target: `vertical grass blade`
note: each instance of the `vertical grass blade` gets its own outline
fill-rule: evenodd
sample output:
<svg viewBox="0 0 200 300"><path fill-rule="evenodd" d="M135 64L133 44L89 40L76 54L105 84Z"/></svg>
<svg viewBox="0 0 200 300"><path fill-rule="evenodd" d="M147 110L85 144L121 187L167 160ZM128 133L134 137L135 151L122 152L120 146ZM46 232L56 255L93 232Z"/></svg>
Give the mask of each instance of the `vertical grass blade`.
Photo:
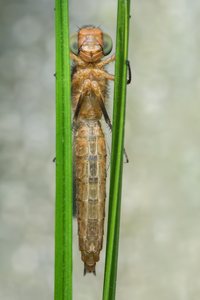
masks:
<svg viewBox="0 0 200 300"><path fill-rule="evenodd" d="M114 98L113 117L112 147L111 154L111 170L110 185L109 204L108 223L106 255L106 260L104 278L103 300L114 300L115 298L117 271L119 237L120 219L121 197L123 162L124 133L126 98L127 74L127 69L126 62L128 54L129 19L130 7L130 0L118 0L117 30L116 43L116 53L115 76Z"/></svg>
<svg viewBox="0 0 200 300"><path fill-rule="evenodd" d="M56 44L56 203L55 226L55 285L54 300L72 300L72 147L71 124L71 99L70 92L71 88L70 77L69 39L69 28L68 5L68 0L55 0L55 22Z"/></svg>

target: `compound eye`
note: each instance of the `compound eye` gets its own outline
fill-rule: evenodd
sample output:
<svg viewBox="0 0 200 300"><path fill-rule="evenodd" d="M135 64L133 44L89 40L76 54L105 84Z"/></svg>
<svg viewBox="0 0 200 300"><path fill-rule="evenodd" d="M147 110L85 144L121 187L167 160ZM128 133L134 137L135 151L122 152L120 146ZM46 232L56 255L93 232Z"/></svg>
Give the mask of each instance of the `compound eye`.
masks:
<svg viewBox="0 0 200 300"><path fill-rule="evenodd" d="M111 52L113 44L112 41L111 37L107 34L104 33L103 36L103 49L104 55L107 55Z"/></svg>
<svg viewBox="0 0 200 300"><path fill-rule="evenodd" d="M70 38L70 49L74 54L78 55L78 33L74 33Z"/></svg>

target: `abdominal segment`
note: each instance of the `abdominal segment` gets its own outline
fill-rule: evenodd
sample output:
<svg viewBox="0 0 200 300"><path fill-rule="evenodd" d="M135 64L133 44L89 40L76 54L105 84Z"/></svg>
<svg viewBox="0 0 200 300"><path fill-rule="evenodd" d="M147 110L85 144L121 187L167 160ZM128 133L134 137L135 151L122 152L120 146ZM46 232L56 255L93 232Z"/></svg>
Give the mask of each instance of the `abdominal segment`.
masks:
<svg viewBox="0 0 200 300"><path fill-rule="evenodd" d="M77 125L74 137L75 168L76 170L75 178L76 184L76 200L78 224L79 246L82 255L82 259L85 264L85 272L91 272L95 273L95 267L96 263L99 259L99 255L102 248L103 240L105 209L106 187L106 148L104 135L99 121L93 120L81 120Z"/></svg>

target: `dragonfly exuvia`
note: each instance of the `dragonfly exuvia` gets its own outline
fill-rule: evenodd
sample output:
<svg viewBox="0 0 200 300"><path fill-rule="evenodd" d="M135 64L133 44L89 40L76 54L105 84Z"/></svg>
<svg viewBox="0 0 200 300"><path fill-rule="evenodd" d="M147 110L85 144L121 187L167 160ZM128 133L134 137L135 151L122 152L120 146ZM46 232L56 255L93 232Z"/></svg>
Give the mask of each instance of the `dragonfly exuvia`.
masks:
<svg viewBox="0 0 200 300"><path fill-rule="evenodd" d="M114 80L114 76L105 70L105 66L110 63L115 61L115 55L102 59L108 56L112 49L112 38L98 27L87 25L79 29L78 32L72 35L70 41L70 46L71 50L70 57L73 62L72 71L72 91L73 123L74 141L73 139L74 157L74 172L76 207L76 211L78 223L79 247L84 265L84 274L88 273L95 273L95 267L99 259L103 243L106 191L106 147L105 136L101 124L102 115L111 130L112 128L111 122L105 105L108 96L107 89L109 80ZM129 76L130 74L130 68L128 63Z"/></svg>

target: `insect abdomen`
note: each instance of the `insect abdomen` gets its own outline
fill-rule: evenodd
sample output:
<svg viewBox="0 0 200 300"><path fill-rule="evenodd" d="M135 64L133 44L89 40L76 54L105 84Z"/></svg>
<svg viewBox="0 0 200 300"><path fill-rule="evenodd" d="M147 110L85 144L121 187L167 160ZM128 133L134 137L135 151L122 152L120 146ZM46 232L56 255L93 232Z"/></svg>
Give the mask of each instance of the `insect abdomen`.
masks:
<svg viewBox="0 0 200 300"><path fill-rule="evenodd" d="M80 122L76 131L74 143L75 147L76 180L76 198L78 223L79 247L82 254L82 259L85 264L85 272L95 272L95 267L96 263L99 259L100 250L102 249L104 226L105 208L106 186L106 148L104 135L99 121L90 120L86 120Z"/></svg>

